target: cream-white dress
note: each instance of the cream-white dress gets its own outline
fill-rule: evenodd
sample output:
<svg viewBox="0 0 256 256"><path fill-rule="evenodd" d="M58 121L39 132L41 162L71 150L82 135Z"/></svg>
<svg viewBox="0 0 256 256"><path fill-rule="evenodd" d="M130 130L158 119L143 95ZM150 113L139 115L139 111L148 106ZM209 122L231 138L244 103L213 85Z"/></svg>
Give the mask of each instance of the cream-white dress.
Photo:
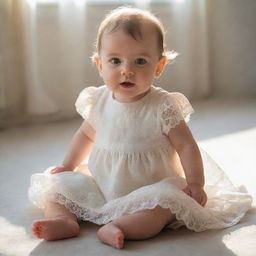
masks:
<svg viewBox="0 0 256 256"><path fill-rule="evenodd" d="M76 215L79 219L99 224L105 224L124 214L147 209L152 209L158 205L169 210L176 215L177 220L169 226L174 228L185 224L191 230L200 231L227 227L237 223L251 206L252 198L244 190L234 187L225 174L204 151L201 151L205 170L205 188L208 198L207 204L204 208L181 190L187 185L178 155L171 145L167 136L168 132L182 120L188 121L193 110L187 98L182 93L170 93L160 88L152 86L151 91L145 96L137 101L129 103L121 103L112 98L112 93L105 86L97 87L89 87L83 90L77 99L76 106L77 110L81 115L96 131L96 138L94 146L89 158L87 171L82 164L76 172L64 172L56 174L49 174L50 167L43 173L32 174L29 192L29 198L37 207L44 208L45 200L51 200L63 205Z"/></svg>

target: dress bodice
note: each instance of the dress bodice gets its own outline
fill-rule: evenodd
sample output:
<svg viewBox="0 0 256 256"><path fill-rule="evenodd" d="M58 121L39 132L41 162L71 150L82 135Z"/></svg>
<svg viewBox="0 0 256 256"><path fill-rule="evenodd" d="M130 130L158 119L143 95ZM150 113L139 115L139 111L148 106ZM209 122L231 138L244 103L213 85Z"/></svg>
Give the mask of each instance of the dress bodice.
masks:
<svg viewBox="0 0 256 256"><path fill-rule="evenodd" d="M94 110L97 114L95 116L96 143L97 146L105 149L125 152L129 153L132 152L140 152L152 150L158 147L168 146L169 142L167 136L161 132L161 124L159 121L159 102L154 94L156 93L154 87L152 87L151 91L143 98L137 101L129 103L121 103L113 99L111 92L105 91L100 98L100 102L96 105Z"/></svg>

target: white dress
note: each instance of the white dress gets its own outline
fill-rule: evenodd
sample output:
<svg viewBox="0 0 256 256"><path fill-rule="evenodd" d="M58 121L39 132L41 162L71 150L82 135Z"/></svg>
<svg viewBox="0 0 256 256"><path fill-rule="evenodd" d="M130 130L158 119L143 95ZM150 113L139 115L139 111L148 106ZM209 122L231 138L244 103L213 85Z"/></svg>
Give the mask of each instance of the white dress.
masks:
<svg viewBox="0 0 256 256"><path fill-rule="evenodd" d="M43 173L32 174L29 192L29 198L37 207L44 208L45 200L51 200L63 205L76 215L79 219L99 224L105 224L126 213L132 213L146 209L153 209L158 205L164 208L169 208L176 216L176 221L169 226L175 228L185 224L191 230L198 231L228 227L237 223L251 206L252 198L244 191L234 187L225 174L203 150L202 154L205 171L205 190L209 199L205 207L200 206L197 202L182 191L186 183L178 155L171 145L167 136L168 132L182 120L188 121L193 110L185 95L178 93L170 93L160 88L152 86L151 91L145 96L137 101L129 103L121 103L112 98L112 93L104 86L98 87L89 87L83 90L77 99L76 106L77 110L81 115L96 131L96 137L94 146L89 158L88 171L81 165L76 172L64 172L56 174L49 174L50 168Z"/></svg>

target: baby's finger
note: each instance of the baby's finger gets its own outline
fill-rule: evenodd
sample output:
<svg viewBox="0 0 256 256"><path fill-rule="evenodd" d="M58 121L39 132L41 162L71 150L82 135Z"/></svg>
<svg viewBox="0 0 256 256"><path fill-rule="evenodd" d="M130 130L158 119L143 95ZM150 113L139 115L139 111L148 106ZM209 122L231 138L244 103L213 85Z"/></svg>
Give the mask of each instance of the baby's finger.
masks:
<svg viewBox="0 0 256 256"><path fill-rule="evenodd" d="M187 186L184 190L183 188L183 192L187 194L187 195L191 197L191 193L190 188L189 190Z"/></svg>
<svg viewBox="0 0 256 256"><path fill-rule="evenodd" d="M207 196L205 196L202 198L202 203L200 204L204 207L206 205L207 201Z"/></svg>
<svg viewBox="0 0 256 256"><path fill-rule="evenodd" d="M55 168L50 171L51 174L53 174L57 173L61 171L58 167Z"/></svg>
<svg viewBox="0 0 256 256"><path fill-rule="evenodd" d="M197 201L200 205L204 207L206 203L206 201L207 201L205 196L204 195L200 195L202 196L199 196Z"/></svg>

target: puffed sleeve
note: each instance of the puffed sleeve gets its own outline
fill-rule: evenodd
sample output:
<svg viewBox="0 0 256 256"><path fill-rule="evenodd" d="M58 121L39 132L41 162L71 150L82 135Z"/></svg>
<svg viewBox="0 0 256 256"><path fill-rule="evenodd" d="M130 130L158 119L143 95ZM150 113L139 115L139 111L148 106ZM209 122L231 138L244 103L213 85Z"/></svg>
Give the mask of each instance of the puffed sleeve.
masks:
<svg viewBox="0 0 256 256"><path fill-rule="evenodd" d="M183 94L179 93L168 93L160 107L160 117L162 130L163 134L167 135L168 136L169 131L177 125L182 120L186 120L184 121L188 122L190 118L190 113L191 115L194 111L190 103L186 97Z"/></svg>
<svg viewBox="0 0 256 256"><path fill-rule="evenodd" d="M93 127L94 127L93 107L94 103L94 95L97 88L95 87L87 87L80 93L76 101L75 106L78 113Z"/></svg>

